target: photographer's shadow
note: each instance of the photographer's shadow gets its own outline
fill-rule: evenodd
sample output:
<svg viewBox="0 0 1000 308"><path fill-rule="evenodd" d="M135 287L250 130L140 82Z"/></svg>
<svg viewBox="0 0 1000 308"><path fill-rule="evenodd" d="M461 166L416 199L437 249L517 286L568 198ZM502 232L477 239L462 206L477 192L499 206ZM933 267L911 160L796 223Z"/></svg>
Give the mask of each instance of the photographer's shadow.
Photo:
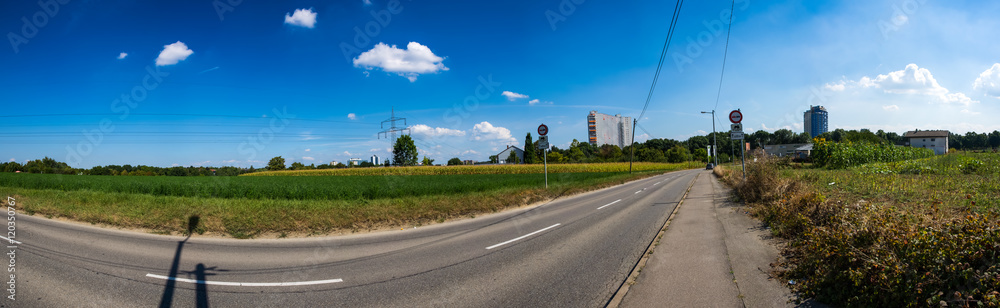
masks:
<svg viewBox="0 0 1000 308"><path fill-rule="evenodd" d="M206 281L207 276L217 275L211 272L226 271L224 270L218 270L217 267L207 267L202 263L197 264L195 270L191 271L180 271L179 266L181 254L184 246L198 225L200 218L196 214L188 218L187 237L183 240L178 242L168 277L160 303L158 307L165 308L172 307L178 274L182 273L188 276L194 276L196 281L196 307L209 307L208 293Z"/></svg>

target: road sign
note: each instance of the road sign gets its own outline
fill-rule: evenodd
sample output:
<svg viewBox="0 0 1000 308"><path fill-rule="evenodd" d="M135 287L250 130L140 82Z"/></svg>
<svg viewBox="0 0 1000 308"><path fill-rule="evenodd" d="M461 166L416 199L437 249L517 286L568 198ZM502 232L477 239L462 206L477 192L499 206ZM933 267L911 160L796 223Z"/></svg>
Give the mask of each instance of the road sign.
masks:
<svg viewBox="0 0 1000 308"><path fill-rule="evenodd" d="M537 129L539 136L543 136L547 135L548 131L548 127L544 124L540 124L542 125L539 125L538 129Z"/></svg>
<svg viewBox="0 0 1000 308"><path fill-rule="evenodd" d="M549 144L548 137L543 135L544 136L539 136L537 148L541 150L542 149L547 149L549 148Z"/></svg>
<svg viewBox="0 0 1000 308"><path fill-rule="evenodd" d="M742 126L742 124L738 123L733 123L735 124L731 124L731 132L741 132L743 131Z"/></svg>
<svg viewBox="0 0 1000 308"><path fill-rule="evenodd" d="M738 110L734 110L729 114L729 118L732 123L736 124L741 122L743 118L743 117L742 113Z"/></svg>
<svg viewBox="0 0 1000 308"><path fill-rule="evenodd" d="M731 139L734 140L740 140L744 139L744 133L742 132L731 132Z"/></svg>

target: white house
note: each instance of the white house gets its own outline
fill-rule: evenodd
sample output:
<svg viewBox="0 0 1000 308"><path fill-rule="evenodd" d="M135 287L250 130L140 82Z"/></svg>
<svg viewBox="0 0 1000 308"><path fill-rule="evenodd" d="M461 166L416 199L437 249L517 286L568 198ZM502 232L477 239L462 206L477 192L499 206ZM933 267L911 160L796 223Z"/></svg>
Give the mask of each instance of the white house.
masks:
<svg viewBox="0 0 1000 308"><path fill-rule="evenodd" d="M517 157L519 162L524 163L524 151L516 146L508 146L506 149L497 154L498 163L504 164L509 157L512 152Z"/></svg>
<svg viewBox="0 0 1000 308"><path fill-rule="evenodd" d="M919 147L932 149L936 155L942 155L948 153L948 143L949 131L945 130L926 130L924 131L918 130L906 132L903 137L907 139L907 145L913 147Z"/></svg>

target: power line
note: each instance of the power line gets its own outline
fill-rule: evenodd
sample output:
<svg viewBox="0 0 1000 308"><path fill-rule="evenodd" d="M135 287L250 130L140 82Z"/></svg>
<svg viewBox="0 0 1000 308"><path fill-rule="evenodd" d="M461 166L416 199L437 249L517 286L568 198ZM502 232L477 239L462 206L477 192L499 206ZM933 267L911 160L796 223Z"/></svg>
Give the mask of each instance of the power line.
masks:
<svg viewBox="0 0 1000 308"><path fill-rule="evenodd" d="M646 100L642 111L636 121L637 121L643 117L647 109L653 95L667 52L674 31L676 27L676 24L679 18L679 13L683 3L683 0L678 0L675 5L675 9L673 14L671 23L668 29L668 34L665 40L664 46L661 52L661 56L659 59L657 68Z"/></svg>
<svg viewBox="0 0 1000 308"><path fill-rule="evenodd" d="M732 1L731 9L729 25L727 32L727 38L725 47L724 56L721 75L720 76L719 88L717 94L717 98L714 110L717 109L721 94L721 90L724 78L724 74L725 70L727 57L728 53L728 47L732 26L733 15L734 13L735 0Z"/></svg>

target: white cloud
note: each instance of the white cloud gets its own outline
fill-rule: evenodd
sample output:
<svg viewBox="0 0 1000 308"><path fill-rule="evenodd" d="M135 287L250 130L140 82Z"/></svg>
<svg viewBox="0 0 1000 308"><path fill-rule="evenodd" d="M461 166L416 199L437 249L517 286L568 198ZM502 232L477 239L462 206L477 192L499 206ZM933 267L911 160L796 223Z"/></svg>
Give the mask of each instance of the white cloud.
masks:
<svg viewBox="0 0 1000 308"><path fill-rule="evenodd" d="M534 105L543 104L550 105L554 103L550 101L541 101L538 99L534 99L529 101L529 105Z"/></svg>
<svg viewBox="0 0 1000 308"><path fill-rule="evenodd" d="M478 124L474 125L472 132L473 140L480 141L492 141L515 142L518 141L514 138L513 138L509 129L502 127L497 127L488 122L485 121Z"/></svg>
<svg viewBox="0 0 1000 308"><path fill-rule="evenodd" d="M886 105L881 107L887 111L899 111L900 109L898 105Z"/></svg>
<svg viewBox="0 0 1000 308"><path fill-rule="evenodd" d="M17 161L16 160L15 158L12 158L8 161L13 162Z"/></svg>
<svg viewBox="0 0 1000 308"><path fill-rule="evenodd" d="M462 155L476 155L481 154L477 151L473 150L470 149L470 150L465 151L460 154Z"/></svg>
<svg viewBox="0 0 1000 308"><path fill-rule="evenodd" d="M428 47L415 42L410 42L405 49L398 49L395 44L391 46L380 42L371 49L360 54L357 58L353 59L353 63L355 67L362 67L368 70L379 68L386 72L394 73L407 78L413 83L420 74L433 73L450 70L441 63L445 59L434 54Z"/></svg>
<svg viewBox="0 0 1000 308"><path fill-rule="evenodd" d="M500 94L504 96L510 101L514 101L518 99L528 98L530 96L523 94L517 93L509 91L504 91Z"/></svg>
<svg viewBox="0 0 1000 308"><path fill-rule="evenodd" d="M417 135L433 138L439 137L454 136L465 136L465 131L451 129L440 127L431 127L423 124L419 124L410 127L412 134Z"/></svg>
<svg viewBox="0 0 1000 308"><path fill-rule="evenodd" d="M354 113L350 113L347 115L348 119L352 120L356 120L357 118L356 114Z"/></svg>
<svg viewBox="0 0 1000 308"><path fill-rule="evenodd" d="M317 13L312 11L312 7L308 9L297 9L291 14L286 14L284 21L284 23L307 28L314 28L316 21Z"/></svg>
<svg viewBox="0 0 1000 308"><path fill-rule="evenodd" d="M982 113L980 112L974 112L967 110L969 109L964 109L960 111L962 113L970 115L978 115Z"/></svg>
<svg viewBox="0 0 1000 308"><path fill-rule="evenodd" d="M372 3L372 1L370 0L362 0L364 5L371 5Z"/></svg>
<svg viewBox="0 0 1000 308"><path fill-rule="evenodd" d="M312 150L310 149L305 149L305 152L309 152Z"/></svg>
<svg viewBox="0 0 1000 308"><path fill-rule="evenodd" d="M839 92L845 90L845 82L842 81L838 83L828 83L824 85L824 88L828 90L833 91Z"/></svg>
<svg viewBox="0 0 1000 308"><path fill-rule="evenodd" d="M183 42L178 41L172 44L165 45L164 48L156 59L156 65L158 66L173 65L184 60L194 52L186 46Z"/></svg>
<svg viewBox="0 0 1000 308"><path fill-rule="evenodd" d="M344 151L343 154L347 156L353 156L353 154L348 151Z"/></svg>
<svg viewBox="0 0 1000 308"><path fill-rule="evenodd" d="M313 157L303 156L302 159L308 161L313 161L316 159Z"/></svg>
<svg viewBox="0 0 1000 308"><path fill-rule="evenodd" d="M123 52L121 52L117 58L117 59L122 60L120 59L125 59L128 55L127 53Z"/></svg>
<svg viewBox="0 0 1000 308"><path fill-rule="evenodd" d="M171 164L172 168L173 167L181 166L179 164L175 163Z"/></svg>
<svg viewBox="0 0 1000 308"><path fill-rule="evenodd" d="M881 89L884 93L897 94L920 95L936 97L939 102L947 104L957 104L968 105L980 102L970 98L963 93L958 92L952 93L946 88L940 85L927 68L920 68L915 64L910 63L903 70L891 72L887 74L881 74L873 78L865 76L855 82L851 81L849 85L864 88Z"/></svg>
<svg viewBox="0 0 1000 308"><path fill-rule="evenodd" d="M992 67L980 74L973 84L975 90L983 90L986 95L997 98L1000 98L1000 63L995 63Z"/></svg>

